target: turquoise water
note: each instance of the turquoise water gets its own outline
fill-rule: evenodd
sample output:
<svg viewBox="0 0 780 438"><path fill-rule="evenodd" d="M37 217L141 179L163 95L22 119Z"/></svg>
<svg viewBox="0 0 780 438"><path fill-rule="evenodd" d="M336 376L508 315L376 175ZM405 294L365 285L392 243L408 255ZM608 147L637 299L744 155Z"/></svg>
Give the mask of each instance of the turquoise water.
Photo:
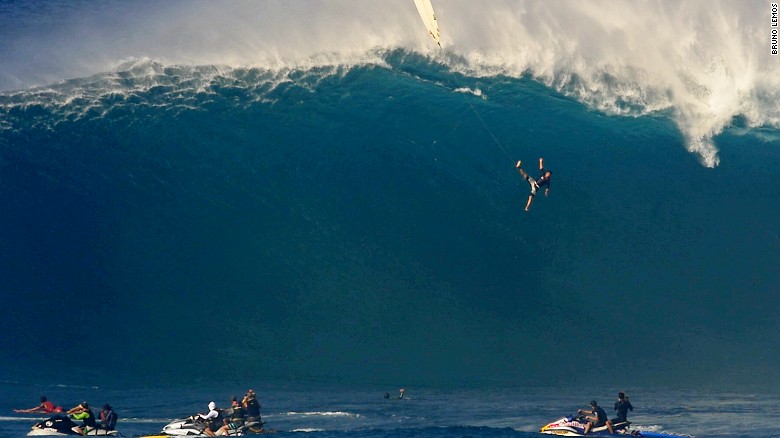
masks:
<svg viewBox="0 0 780 438"><path fill-rule="evenodd" d="M667 24L646 46L648 60L618 50L611 38L584 60L563 50L549 52L554 66L545 65L546 38L533 39L517 50L501 46L515 40L484 37L457 19L458 1L444 6L439 18L451 23L444 50L421 49L414 31L369 48L333 45L336 54L288 61L295 51L274 34L260 42L277 45L278 59L252 58L253 62L201 62L190 44L133 45L144 29L106 31L115 51L106 50L102 38L61 39L63 54L92 47L95 58L114 60L110 69L44 57L72 19L39 26L59 10L2 3L3 56L0 111L0 295L7 309L0 321L0 380L11 382L0 399L27 405L55 382L106 389L106 395L63 389L57 399L75 403L89 395L123 401L119 388L129 388L125 406L130 434L148 433L214 397L227 401L232 393L199 390L208 382L227 380L267 384L269 413L282 431L309 427L310 416L286 417L286 412L335 412L355 398L360 420L323 417L325 433L398 433L393 415L375 395L400 386L423 388L416 397L430 401L403 426L428 434L524 434L591 400L634 388L647 403L636 417L659 430L713 436L760 436L766 402L761 395L778 389L778 261L780 257L780 137L770 60L743 60L723 46L718 62L707 63L710 47L695 45L694 54L663 42L681 26L723 15L755 19L755 10L723 1L705 10L636 7ZM540 156L554 173L550 197L538 196L528 213L523 210L529 189L513 165L521 158L530 171ZM545 3L532 3L523 18L508 2L493 7L527 27L564 25L544 13ZM108 2L84 19L84 30L106 15L132 14L120 3ZM603 30L595 16L572 27L571 38ZM174 398L161 416L145 408L149 397ZM280 3L267 2L268 14L293 27ZM330 392L328 384L345 387L320 405L301 402ZM227 34L243 24L215 16L215 25ZM1 420L15 435L29 427L23 420ZM753 34L739 34L733 45L754 49ZM83 3L61 6L68 18L85 11ZM321 18L350 26L335 8ZM196 385L183 401L166 391ZM675 49L663 63L653 56L665 47ZM412 8L397 21L419 24ZM139 1L132 13L155 15ZM311 30L329 44L315 19ZM464 413L460 408L476 399L481 404Z"/></svg>
<svg viewBox="0 0 780 438"><path fill-rule="evenodd" d="M309 377L368 382L408 381L419 384L556 383L578 372L597 382L724 385L757 384L753 376L773 367L778 352L764 348L777 338L775 262L780 254L776 174L780 160L777 144L734 129L716 138L723 162L713 170L700 165L666 117L621 118L597 113L528 79L462 77L416 54L387 52L388 67L369 66L280 73L249 69L218 73L209 67L183 68L142 61L123 70L2 97L2 227L4 293L23 301L3 322L3 354L19 353L10 373L58 376L84 369L100 381L195 378L212 371L236 376ZM528 188L513 166L516 158L532 169L539 155L555 173L550 197L538 197L529 213L523 211ZM82 358L95 347L112 352ZM456 91L465 87L482 92L482 96Z"/></svg>

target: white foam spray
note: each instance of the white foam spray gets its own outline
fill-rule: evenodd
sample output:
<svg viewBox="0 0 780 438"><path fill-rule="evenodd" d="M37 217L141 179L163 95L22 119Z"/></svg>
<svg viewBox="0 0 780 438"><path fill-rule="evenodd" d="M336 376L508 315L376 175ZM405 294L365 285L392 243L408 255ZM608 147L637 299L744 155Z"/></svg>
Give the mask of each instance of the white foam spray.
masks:
<svg viewBox="0 0 780 438"><path fill-rule="evenodd" d="M452 65L475 75L505 74L518 76L526 74L601 111L612 114L643 115L664 110L672 116L685 138L688 149L700 156L703 164L713 168L720 161L712 139L739 116L748 127L780 127L780 57L769 55L769 3L758 0L737 1L729 0L594 0L563 2L510 0L434 0L445 53L441 53L421 23L413 1L332 0L324 3L301 0L148 1L128 2L106 0L96 9L91 2L74 2L69 8L18 10L5 6L0 54L5 61L0 68L0 89L20 88L109 70L130 58L149 58L167 64L216 65L270 69L307 68L322 65L350 65L376 61L377 49L403 48L423 52L442 60L465 59L468 65ZM42 32L40 22L50 23Z"/></svg>

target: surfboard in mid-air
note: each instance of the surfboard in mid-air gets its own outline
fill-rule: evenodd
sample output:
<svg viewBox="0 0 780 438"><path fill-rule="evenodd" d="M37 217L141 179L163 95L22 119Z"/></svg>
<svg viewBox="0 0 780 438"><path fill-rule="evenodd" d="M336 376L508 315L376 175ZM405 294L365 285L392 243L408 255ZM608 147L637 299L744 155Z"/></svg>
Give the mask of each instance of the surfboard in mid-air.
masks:
<svg viewBox="0 0 780 438"><path fill-rule="evenodd" d="M431 36L441 48L440 32L434 11L430 0L414 0L415 4L424 24L428 30Z"/></svg>

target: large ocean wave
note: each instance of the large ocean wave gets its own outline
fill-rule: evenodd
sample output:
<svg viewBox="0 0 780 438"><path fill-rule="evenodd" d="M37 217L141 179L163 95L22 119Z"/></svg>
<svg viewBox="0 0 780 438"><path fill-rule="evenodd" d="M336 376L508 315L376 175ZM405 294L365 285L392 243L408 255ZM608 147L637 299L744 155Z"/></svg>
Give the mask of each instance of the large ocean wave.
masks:
<svg viewBox="0 0 780 438"><path fill-rule="evenodd" d="M199 379L212 373L394 382L567 382L587 367L593 380L743 382L775 365L778 353L764 349L777 338L776 280L779 154L774 80L749 30L730 40L735 53L682 37L684 29L730 29L730 16L741 23L761 13L735 3L576 3L564 10L536 2L493 2L477 10L472 2L436 2L444 36L442 51L425 34L413 5L399 2L284 2L193 3L107 2L94 10L85 3L57 7L50 27L39 33L24 30L41 11L17 12L9 34L24 46L2 41L4 79L34 53L51 65L36 64L20 89L0 94L0 262L1 292L22 302L0 324L0 350L24 361L7 360L11 374L93 375L106 380ZM529 213L523 212L528 189L513 165L522 158L530 170L539 156L556 172L550 197L538 197ZM106 332L121 350L84 361L84 349L72 348L77 325L80 345L102 345ZM80 12L85 26L77 40L64 39L55 58L46 43L61 36ZM620 347L598 351L581 335ZM658 32L636 23L658 18ZM89 48L95 65L81 65ZM723 51L723 62L703 65ZM89 34L102 22L100 37ZM41 336L40 320L51 326Z"/></svg>

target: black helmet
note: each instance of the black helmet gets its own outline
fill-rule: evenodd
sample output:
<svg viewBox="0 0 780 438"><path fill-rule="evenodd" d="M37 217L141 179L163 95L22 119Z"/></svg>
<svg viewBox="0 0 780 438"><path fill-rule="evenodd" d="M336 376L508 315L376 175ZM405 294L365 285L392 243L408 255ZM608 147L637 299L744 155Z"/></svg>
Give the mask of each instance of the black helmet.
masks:
<svg viewBox="0 0 780 438"><path fill-rule="evenodd" d="M591 400L593 401L590 401L590 406L596 407L597 406L597 402L595 400Z"/></svg>

